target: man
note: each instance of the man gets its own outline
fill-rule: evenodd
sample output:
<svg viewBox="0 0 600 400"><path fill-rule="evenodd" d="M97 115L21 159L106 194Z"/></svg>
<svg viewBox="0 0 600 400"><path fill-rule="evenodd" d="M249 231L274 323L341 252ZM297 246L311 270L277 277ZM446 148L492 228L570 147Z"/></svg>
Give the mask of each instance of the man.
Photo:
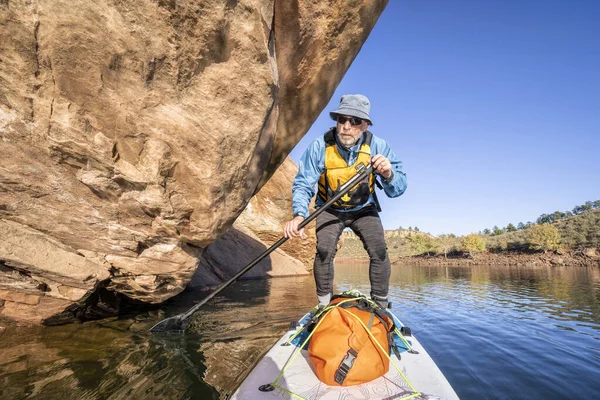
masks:
<svg viewBox="0 0 600 400"><path fill-rule="evenodd" d="M285 224L284 233L286 238L304 237L304 229L298 230L298 226L309 215L308 206L313 196L317 193L316 204L317 209L336 194L336 190L354 175L358 164L371 162L380 180L384 191L388 197L397 197L403 194L406 188L406 176L402 171L402 163L384 140L373 135L367 129L372 123L370 116L370 103L365 95L343 95L338 109L330 113L331 118L337 122L336 126L310 144L300 160L299 171L293 183L293 218ZM374 189L375 176L371 175L370 179L365 180L316 218L317 248L314 263L314 273L319 304L327 305L332 297L334 272L333 263L339 238L344 228L350 227L360 238L370 258L369 276L371 285L371 298L387 309L390 268L383 228L378 213L379 207Z"/></svg>

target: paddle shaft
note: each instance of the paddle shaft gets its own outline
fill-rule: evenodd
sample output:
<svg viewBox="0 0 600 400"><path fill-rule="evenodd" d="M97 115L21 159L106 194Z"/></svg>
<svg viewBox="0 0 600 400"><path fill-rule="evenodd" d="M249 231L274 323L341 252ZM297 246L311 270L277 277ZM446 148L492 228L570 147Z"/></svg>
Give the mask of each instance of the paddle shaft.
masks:
<svg viewBox="0 0 600 400"><path fill-rule="evenodd" d="M266 250L248 265L237 273L231 278L220 286L200 302L198 303L189 310L181 315L181 319L184 320L188 318L203 305L234 282L241 276L247 272L289 239L285 237L283 237ZM369 176L373 171L372 165L365 166L361 164L362 168L358 169L358 173L347 182L339 188L338 192L329 200L303 221L297 228L301 229L310 223L320 214L337 201L359 182Z"/></svg>

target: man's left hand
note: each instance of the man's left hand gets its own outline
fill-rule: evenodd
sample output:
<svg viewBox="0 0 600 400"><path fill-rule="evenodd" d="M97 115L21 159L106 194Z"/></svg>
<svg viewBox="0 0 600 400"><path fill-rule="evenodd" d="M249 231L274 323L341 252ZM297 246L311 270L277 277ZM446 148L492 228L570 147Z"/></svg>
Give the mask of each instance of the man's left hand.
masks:
<svg viewBox="0 0 600 400"><path fill-rule="evenodd" d="M385 179L387 180L391 178L393 173L391 163L388 158L380 154L378 154L371 158L371 162L375 171Z"/></svg>

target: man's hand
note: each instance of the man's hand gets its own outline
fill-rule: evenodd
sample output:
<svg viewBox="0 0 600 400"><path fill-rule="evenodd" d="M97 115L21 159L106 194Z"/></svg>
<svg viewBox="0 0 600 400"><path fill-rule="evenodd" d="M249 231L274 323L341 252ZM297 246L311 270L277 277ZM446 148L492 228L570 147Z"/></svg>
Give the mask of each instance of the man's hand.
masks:
<svg viewBox="0 0 600 400"><path fill-rule="evenodd" d="M388 180L392 177L393 172L391 163L384 155L378 154L371 158L371 162L375 171L385 179Z"/></svg>
<svg viewBox="0 0 600 400"><path fill-rule="evenodd" d="M306 219L301 216L296 216L285 224L283 233L286 238L291 239L296 237L300 237L304 240L306 237L304 228L298 230L298 225L302 223Z"/></svg>

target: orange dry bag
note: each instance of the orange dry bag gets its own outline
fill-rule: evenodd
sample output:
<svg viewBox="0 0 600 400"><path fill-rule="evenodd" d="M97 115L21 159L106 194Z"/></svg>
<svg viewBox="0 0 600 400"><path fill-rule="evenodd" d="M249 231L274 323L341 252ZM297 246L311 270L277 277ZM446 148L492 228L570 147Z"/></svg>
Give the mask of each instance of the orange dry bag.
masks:
<svg viewBox="0 0 600 400"><path fill-rule="evenodd" d="M337 297L329 304L330 310L324 312L319 319L310 340L309 347L309 356L317 376L324 383L331 386L350 386L368 382L384 375L389 369L389 343L393 340L391 336L394 329L394 324L390 317L378 306L364 297L354 298Z"/></svg>

